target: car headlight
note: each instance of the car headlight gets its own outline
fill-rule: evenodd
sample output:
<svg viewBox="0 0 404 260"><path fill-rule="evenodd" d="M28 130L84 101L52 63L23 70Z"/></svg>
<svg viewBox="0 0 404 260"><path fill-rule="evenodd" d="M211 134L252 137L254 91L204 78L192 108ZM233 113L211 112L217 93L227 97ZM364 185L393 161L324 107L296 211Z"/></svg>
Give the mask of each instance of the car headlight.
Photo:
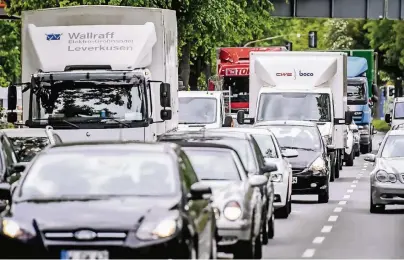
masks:
<svg viewBox="0 0 404 260"><path fill-rule="evenodd" d="M179 227L180 221L175 219L164 219L157 223L152 221L151 222L145 221L147 222L142 223L136 235L140 240L150 240L162 238L166 238L172 236L176 231L180 229Z"/></svg>
<svg viewBox="0 0 404 260"><path fill-rule="evenodd" d="M397 176L396 178L395 174L389 173L383 170L379 170L376 174L375 177L377 181L384 183L389 182L393 183L397 182Z"/></svg>
<svg viewBox="0 0 404 260"><path fill-rule="evenodd" d="M10 237L11 238L25 239L29 239L33 237L33 235L22 228L20 226L18 223L12 220L8 220L4 219L2 222L2 233L6 236Z"/></svg>
<svg viewBox="0 0 404 260"><path fill-rule="evenodd" d="M282 173L274 172L272 173L271 174L271 181L276 182L281 182L283 181L283 177Z"/></svg>
<svg viewBox="0 0 404 260"><path fill-rule="evenodd" d="M227 203L225 207L224 206L223 214L225 218L231 221L234 221L240 218L242 214L242 210L240 204L234 201L230 201L232 202Z"/></svg>
<svg viewBox="0 0 404 260"><path fill-rule="evenodd" d="M326 165L324 160L322 159L324 158L318 157L311 165L309 168L309 170L313 171L313 173L316 173L321 171L325 171Z"/></svg>

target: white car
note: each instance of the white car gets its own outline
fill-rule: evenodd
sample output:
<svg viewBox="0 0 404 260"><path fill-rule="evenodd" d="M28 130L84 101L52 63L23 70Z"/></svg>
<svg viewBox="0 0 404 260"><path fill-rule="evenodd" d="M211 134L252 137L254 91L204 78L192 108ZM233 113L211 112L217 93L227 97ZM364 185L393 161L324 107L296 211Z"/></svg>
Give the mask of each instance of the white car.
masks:
<svg viewBox="0 0 404 260"><path fill-rule="evenodd" d="M355 154L354 145L355 143L353 131L351 129L348 125L345 126L347 133L347 145L345 148L344 156L343 161L344 161L346 166L353 166L354 164Z"/></svg>
<svg viewBox="0 0 404 260"><path fill-rule="evenodd" d="M290 164L286 158L298 157L298 151L289 149L282 150L274 134L267 128L237 127L238 128L226 129L215 129L215 131L228 131L243 132L251 134L257 142L266 161L272 162L277 165L278 171L271 173L271 181L273 182L275 191L274 200L275 216L278 218L287 218L291 212L292 202L291 203L292 185L292 169Z"/></svg>

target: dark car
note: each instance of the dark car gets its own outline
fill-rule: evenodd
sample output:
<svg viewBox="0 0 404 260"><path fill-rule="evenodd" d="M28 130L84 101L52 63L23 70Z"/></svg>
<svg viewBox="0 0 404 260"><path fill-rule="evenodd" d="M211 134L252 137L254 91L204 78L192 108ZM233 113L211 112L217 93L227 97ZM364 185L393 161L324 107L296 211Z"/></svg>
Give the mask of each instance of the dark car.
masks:
<svg viewBox="0 0 404 260"><path fill-rule="evenodd" d="M159 137L159 141L162 141L207 142L227 145L236 150L242 161L244 167L249 175L270 175L270 173L276 171L277 167L275 163L266 162L258 144L251 134L230 131L228 132L190 131L174 132L165 134ZM269 182L266 186L260 188L264 206L262 215L264 218L262 227L262 231L264 239L264 244L266 244L266 237L270 238L274 237L274 187L273 183Z"/></svg>
<svg viewBox="0 0 404 260"><path fill-rule="evenodd" d="M298 152L298 156L294 158L288 158L292 166L293 175L292 184L292 194L318 194L318 203L328 203L329 199L330 163L328 153L333 151L331 147L327 148L321 136L321 134L316 123L304 121L285 121L281 123L267 122L262 127L268 127L275 135L282 148L287 149L296 149Z"/></svg>
<svg viewBox="0 0 404 260"><path fill-rule="evenodd" d="M179 142L179 144L185 152L190 160L195 170L200 181L207 183L211 188L213 192L213 206L216 211L216 217L218 233L218 252L232 253L235 259L261 259L262 255L262 245L263 243L260 228L264 219L261 215L264 205L262 204L261 193L257 187L262 187L268 183L268 178L263 175L248 175L242 164L241 160L236 151L228 146L213 143L185 142ZM267 243L269 238L265 238Z"/></svg>
<svg viewBox="0 0 404 260"><path fill-rule="evenodd" d="M216 258L216 221L209 197L211 193L210 187L197 181L197 177L186 155L179 146L172 144L143 144L131 142L105 142L101 143L74 143L48 147L29 164L14 193L10 194L10 185L6 183L0 184L0 198L9 200L10 204L1 215L0 249L0 258L51 258L55 259L172 258L188 259L193 258Z"/></svg>

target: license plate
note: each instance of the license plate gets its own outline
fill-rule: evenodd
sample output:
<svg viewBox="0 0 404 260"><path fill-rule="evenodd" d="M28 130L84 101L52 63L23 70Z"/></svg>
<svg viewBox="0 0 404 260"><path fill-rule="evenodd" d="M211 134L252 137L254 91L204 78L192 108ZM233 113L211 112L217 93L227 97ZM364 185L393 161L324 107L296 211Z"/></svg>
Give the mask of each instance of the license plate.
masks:
<svg viewBox="0 0 404 260"><path fill-rule="evenodd" d="M297 182L297 177L292 177L292 184L296 184Z"/></svg>
<svg viewBox="0 0 404 260"><path fill-rule="evenodd" d="M65 260L68 259L96 259L100 260L109 259L109 252L105 250L103 251L89 251L85 250L81 251L77 250L62 250L61 253L61 259Z"/></svg>

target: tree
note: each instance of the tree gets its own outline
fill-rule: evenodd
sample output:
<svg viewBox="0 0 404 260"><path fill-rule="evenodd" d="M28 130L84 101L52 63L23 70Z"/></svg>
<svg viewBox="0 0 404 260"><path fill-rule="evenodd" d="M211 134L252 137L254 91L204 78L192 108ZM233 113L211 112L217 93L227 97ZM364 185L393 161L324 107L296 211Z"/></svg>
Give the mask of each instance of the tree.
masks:
<svg viewBox="0 0 404 260"><path fill-rule="evenodd" d="M0 86L5 87L9 86L13 82L14 82L18 79L21 72L20 65L20 23L17 21L12 21L0 20L0 78Z"/></svg>

